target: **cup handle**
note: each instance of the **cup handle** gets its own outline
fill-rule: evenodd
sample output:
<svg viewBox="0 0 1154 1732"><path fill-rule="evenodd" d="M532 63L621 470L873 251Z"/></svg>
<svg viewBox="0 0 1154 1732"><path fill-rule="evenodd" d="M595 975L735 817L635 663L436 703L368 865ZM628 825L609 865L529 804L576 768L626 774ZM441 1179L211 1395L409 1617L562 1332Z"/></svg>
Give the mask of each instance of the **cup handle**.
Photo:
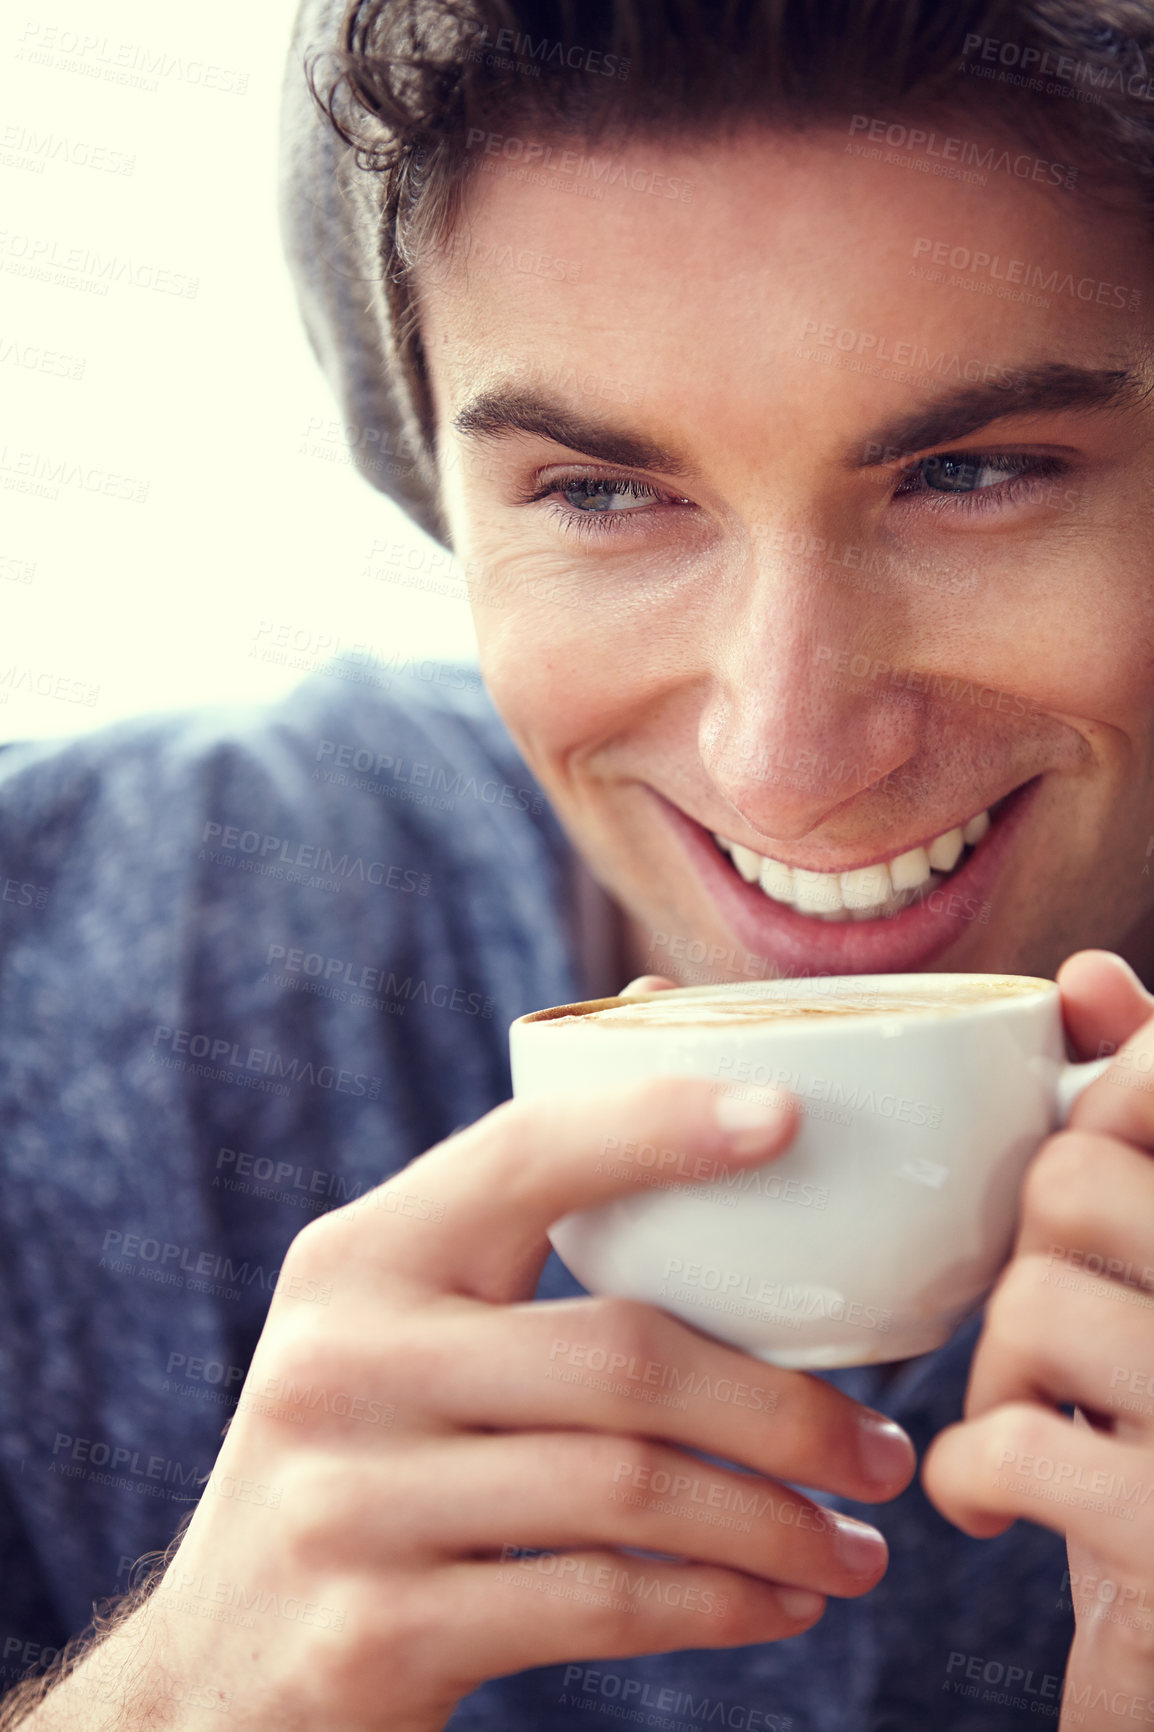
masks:
<svg viewBox="0 0 1154 1732"><path fill-rule="evenodd" d="M1057 1080L1056 1099L1057 1129L1063 1128L1067 1123L1074 1104L1085 1088L1100 1077L1108 1068L1113 1061L1109 1056L1094 1061L1063 1064Z"/></svg>

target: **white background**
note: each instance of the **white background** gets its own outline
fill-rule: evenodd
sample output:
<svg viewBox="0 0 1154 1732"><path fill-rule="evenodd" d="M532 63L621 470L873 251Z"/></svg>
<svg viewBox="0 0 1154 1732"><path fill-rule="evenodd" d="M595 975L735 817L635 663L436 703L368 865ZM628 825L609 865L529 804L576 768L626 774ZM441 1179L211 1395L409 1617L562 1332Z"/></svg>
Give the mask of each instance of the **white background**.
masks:
<svg viewBox="0 0 1154 1732"><path fill-rule="evenodd" d="M375 542L430 547L414 524L351 467L333 398L308 346L281 251L276 210L277 110L294 0L199 0L195 7L159 7L151 0L52 0L43 8L10 7L0 37L0 741L76 733L126 715L198 703L272 698L302 678L300 669L260 659L262 647L287 639L319 663L329 652L474 656L475 642L465 603L414 588L370 557ZM75 481L40 482L55 498L27 490L30 479L64 461L67 471L120 476L148 488L143 503L87 490ZM85 263L65 284L35 279L28 264L60 270L75 248ZM197 280L192 296L141 284Z"/></svg>

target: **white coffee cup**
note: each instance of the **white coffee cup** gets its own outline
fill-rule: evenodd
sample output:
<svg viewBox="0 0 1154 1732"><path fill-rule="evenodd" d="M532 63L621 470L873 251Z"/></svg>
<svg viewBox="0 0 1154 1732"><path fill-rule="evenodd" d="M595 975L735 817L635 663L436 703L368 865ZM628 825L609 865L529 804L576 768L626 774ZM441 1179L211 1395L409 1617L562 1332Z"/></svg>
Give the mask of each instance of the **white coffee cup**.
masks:
<svg viewBox="0 0 1154 1732"><path fill-rule="evenodd" d="M641 1179L642 1190L559 1220L548 1235L562 1259L587 1290L655 1303L709 1334L780 1366L824 1368L904 1359L941 1346L989 1291L1012 1248L1023 1171L1044 1138L1063 1123L1077 1094L1110 1062L1067 1063L1057 986L1050 980L1010 975L915 974L819 978L701 987L554 1008L518 1018L509 1034L516 1097L597 1092L653 1076L708 1075L720 1090L766 1099L790 1089L802 1107L797 1137L785 1154L755 1169L722 1166L703 1183L686 1183L699 1157L684 1150L629 1145L607 1134L602 1157ZM785 999L797 1009L781 1020L757 1020L757 1005Z"/></svg>

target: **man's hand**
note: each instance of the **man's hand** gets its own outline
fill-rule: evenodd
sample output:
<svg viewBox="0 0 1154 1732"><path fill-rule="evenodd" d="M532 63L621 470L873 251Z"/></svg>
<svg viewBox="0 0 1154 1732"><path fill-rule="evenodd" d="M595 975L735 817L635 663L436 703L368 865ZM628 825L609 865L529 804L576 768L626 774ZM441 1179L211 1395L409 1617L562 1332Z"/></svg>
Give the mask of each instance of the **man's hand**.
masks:
<svg viewBox="0 0 1154 1732"><path fill-rule="evenodd" d="M1060 1726L1092 1732L1154 1722L1154 1159L1154 1000L1120 958L1093 950L1071 957L1058 973L1067 1033L1080 1058L1118 1050L1114 1063L1076 1102L1068 1127L1046 1141L1027 1172L1016 1250L988 1305L967 1393L964 1422L941 1433L926 1456L922 1481L938 1509L965 1532L988 1538L1021 1516L1066 1534L1076 1631L1066 1678Z"/></svg>
<svg viewBox="0 0 1154 1732"><path fill-rule="evenodd" d="M373 1193L308 1225L291 1246L237 1412L186 1536L155 1594L51 1695L30 1723L37 1728L150 1725L302 1732L433 1732L482 1680L560 1661L761 1643L796 1634L820 1617L826 1595L859 1596L878 1582L887 1559L881 1535L781 1485L784 1479L871 1502L892 1499L911 1479L914 1453L902 1431L820 1380L753 1360L650 1306L608 1297L538 1304L532 1298L549 1249L546 1228L566 1212L646 1189L647 1171L603 1158L607 1136L687 1151L705 1181L719 1165L760 1164L786 1148L797 1124L792 1101L757 1126L748 1104L720 1095L708 1080L678 1077L589 1098L510 1101L422 1156ZM118 1716L96 1686L118 1668L127 1692ZM743 1464L744 1475L703 1462L691 1450Z"/></svg>

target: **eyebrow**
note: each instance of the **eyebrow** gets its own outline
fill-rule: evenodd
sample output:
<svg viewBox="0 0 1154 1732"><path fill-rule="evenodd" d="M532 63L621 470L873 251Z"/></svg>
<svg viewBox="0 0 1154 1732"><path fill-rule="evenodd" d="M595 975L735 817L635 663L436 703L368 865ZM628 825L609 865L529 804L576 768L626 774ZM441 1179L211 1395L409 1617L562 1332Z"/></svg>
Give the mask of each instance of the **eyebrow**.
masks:
<svg viewBox="0 0 1154 1732"><path fill-rule="evenodd" d="M480 391L454 415L452 425L460 434L475 440L496 440L519 433L537 436L619 467L661 471L678 477L694 473L694 466L683 454L640 433L613 427L573 410L560 400L534 390L497 388Z"/></svg>
<svg viewBox="0 0 1154 1732"><path fill-rule="evenodd" d="M1150 393L1150 386L1132 369L1090 369L1060 362L1029 367L1000 369L1011 378L1009 383L985 382L962 386L876 427L846 453L846 464L855 468L875 467L969 435L998 420L1061 411L1120 411L1134 407ZM520 433L538 437L619 467L659 471L678 477L693 476L696 466L681 452L635 431L613 427L576 411L560 399L536 390L496 387L479 391L453 416L452 425L462 436L478 441L496 441Z"/></svg>
<svg viewBox="0 0 1154 1732"><path fill-rule="evenodd" d="M846 456L849 466L863 468L883 464L969 435L998 420L1061 411L1121 411L1137 406L1149 393L1150 385L1131 369L1101 370L1055 362L1026 368L999 368L1009 381L976 383L953 390L877 427Z"/></svg>

